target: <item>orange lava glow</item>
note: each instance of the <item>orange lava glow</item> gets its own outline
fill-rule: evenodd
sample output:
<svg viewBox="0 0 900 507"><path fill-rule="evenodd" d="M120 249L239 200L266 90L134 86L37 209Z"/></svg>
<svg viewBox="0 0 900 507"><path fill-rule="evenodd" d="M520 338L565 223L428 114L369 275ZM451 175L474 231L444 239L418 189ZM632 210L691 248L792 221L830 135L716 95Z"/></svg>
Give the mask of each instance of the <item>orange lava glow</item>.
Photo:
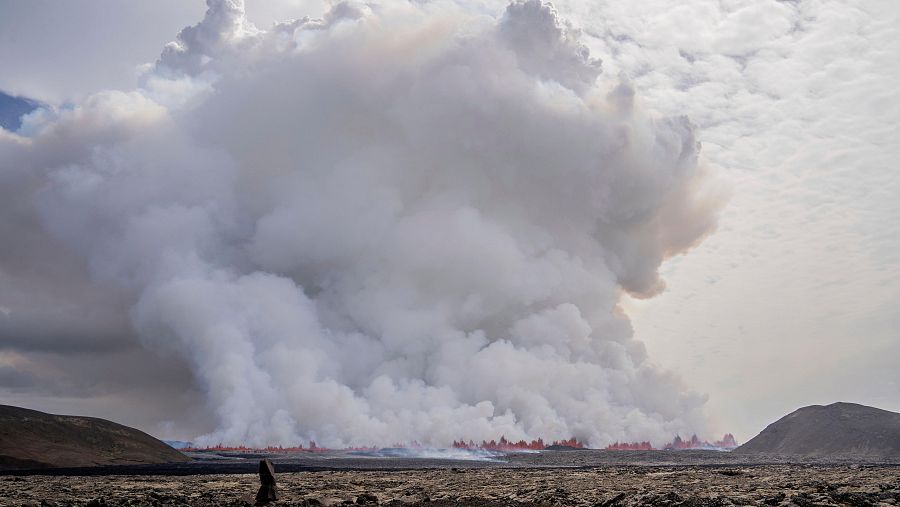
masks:
<svg viewBox="0 0 900 507"><path fill-rule="evenodd" d="M616 442L607 446L606 449L609 450L656 450L649 442L645 441L641 442L622 443Z"/></svg>
<svg viewBox="0 0 900 507"><path fill-rule="evenodd" d="M574 437L568 440L554 441L550 444L545 443L543 439L538 439L530 441L521 440L516 442L508 440L502 436L499 441L493 440L477 443L471 440L467 442L463 440L453 442L452 447L456 449L502 451L533 450L538 451L555 446L583 449L588 448ZM254 448L241 445L237 446L226 446L221 444L209 447L190 447L182 450L186 451L243 452L293 453L323 452L331 449L317 446L312 440L307 446L300 445L287 447L279 446L269 446L262 448ZM728 433L721 439L711 443L705 440L700 440L695 434L687 441L676 435L673 441L663 446L663 450L700 449L735 449L738 445L732 434ZM656 448L648 441L640 442L616 442L607 446L605 450L628 451L642 451L661 450ZM419 449L426 447L416 441L408 443L397 443L392 446L396 448ZM380 448L374 446L345 447L343 451L375 451Z"/></svg>
<svg viewBox="0 0 900 507"><path fill-rule="evenodd" d="M734 436L730 433L726 433L721 440L714 442L715 446L723 448L732 449L736 448L739 445L736 440Z"/></svg>
<svg viewBox="0 0 900 507"><path fill-rule="evenodd" d="M732 434L726 433L723 438L712 443L704 440L702 442L695 434L688 440L684 440L679 436L676 435L672 442L664 445L662 449L669 450L698 449L735 449L738 445ZM649 441L639 442L624 443L616 442L606 447L607 450L659 450L651 445Z"/></svg>
<svg viewBox="0 0 900 507"><path fill-rule="evenodd" d="M227 446L220 444L208 447L188 447L181 450L191 452L202 451L225 452L258 452L281 453L312 452L324 452L330 449L317 446L315 441L310 441L306 448L301 444L294 446L282 447L284 446L269 446L262 448L247 447L243 445L235 446Z"/></svg>
<svg viewBox="0 0 900 507"><path fill-rule="evenodd" d="M555 441L551 444L547 445L542 439L533 440L529 442L524 440L516 442L508 441L505 437L501 436L500 440L482 441L479 445L472 441L467 442L463 441L453 441L453 448L473 450L475 449L503 451L526 450L543 450L550 446L562 446L576 448L585 448L584 444L580 442L575 438L561 441Z"/></svg>

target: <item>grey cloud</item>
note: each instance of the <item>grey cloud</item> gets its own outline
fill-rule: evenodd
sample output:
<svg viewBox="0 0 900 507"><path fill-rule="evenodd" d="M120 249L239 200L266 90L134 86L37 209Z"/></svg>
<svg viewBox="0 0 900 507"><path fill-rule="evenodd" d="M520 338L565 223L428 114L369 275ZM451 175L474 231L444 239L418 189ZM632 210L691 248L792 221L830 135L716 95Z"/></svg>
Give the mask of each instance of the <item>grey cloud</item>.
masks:
<svg viewBox="0 0 900 507"><path fill-rule="evenodd" d="M29 372L25 371L23 372L12 366L0 364L0 389L20 389L32 386L36 384L36 380Z"/></svg>
<svg viewBox="0 0 900 507"><path fill-rule="evenodd" d="M552 5L541 0L528 0L510 3L499 25L499 31L503 39L507 40L511 48L516 54L522 67L530 72L535 72L542 78L554 80L578 92L592 88L601 71L601 60L591 56L589 49L579 41L580 32L561 19Z"/></svg>
<svg viewBox="0 0 900 507"><path fill-rule="evenodd" d="M158 0L149 3L108 0L73 0L62 2L47 0L7 0L0 5L0 63L5 71L0 76L0 90L15 95L21 95L57 105L76 100L103 89L128 89L136 85L139 65L153 61L159 54L161 45L182 27L202 14L202 1Z"/></svg>

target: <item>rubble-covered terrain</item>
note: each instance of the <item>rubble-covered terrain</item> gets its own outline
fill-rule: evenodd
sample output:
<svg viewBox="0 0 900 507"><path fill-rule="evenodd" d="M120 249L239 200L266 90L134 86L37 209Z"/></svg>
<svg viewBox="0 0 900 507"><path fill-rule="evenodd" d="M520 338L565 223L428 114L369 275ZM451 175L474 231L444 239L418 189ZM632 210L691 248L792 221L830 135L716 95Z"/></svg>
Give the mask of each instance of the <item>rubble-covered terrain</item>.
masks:
<svg viewBox="0 0 900 507"><path fill-rule="evenodd" d="M590 468L463 468L400 470L359 470L282 473L277 476L279 499L274 505L311 507L348 505L434 506L566 506L621 507L644 505L671 507L713 507L739 505L767 507L847 505L853 507L900 506L900 467L891 465L807 464L771 464L743 466L666 466L624 465ZM251 505L260 480L253 473L179 476L138 475L74 476L0 476L0 506L64 506L199 505L206 506Z"/></svg>

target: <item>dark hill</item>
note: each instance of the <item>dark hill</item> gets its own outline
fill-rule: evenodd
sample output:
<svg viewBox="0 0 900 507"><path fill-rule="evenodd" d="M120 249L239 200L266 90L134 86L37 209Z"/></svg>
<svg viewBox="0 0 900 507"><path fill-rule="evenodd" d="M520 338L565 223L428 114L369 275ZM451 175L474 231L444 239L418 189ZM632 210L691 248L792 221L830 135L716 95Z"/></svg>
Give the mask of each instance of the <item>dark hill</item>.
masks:
<svg viewBox="0 0 900 507"><path fill-rule="evenodd" d="M7 405L0 405L0 469L92 466L97 465L168 463L190 461L188 457L149 435L136 429L101 419L88 417L55 415Z"/></svg>
<svg viewBox="0 0 900 507"><path fill-rule="evenodd" d="M798 409L766 427L760 434L736 449L734 453L753 454L757 453L791 455L868 458L900 458L900 414L858 404L840 402L825 406L815 405Z"/></svg>

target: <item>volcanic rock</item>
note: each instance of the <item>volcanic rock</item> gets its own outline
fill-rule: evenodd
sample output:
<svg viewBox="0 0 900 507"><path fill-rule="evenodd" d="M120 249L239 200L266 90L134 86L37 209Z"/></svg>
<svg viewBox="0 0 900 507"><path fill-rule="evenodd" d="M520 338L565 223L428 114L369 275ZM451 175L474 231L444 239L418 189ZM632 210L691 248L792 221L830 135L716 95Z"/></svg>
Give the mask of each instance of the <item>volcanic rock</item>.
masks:
<svg viewBox="0 0 900 507"><path fill-rule="evenodd" d="M377 496L370 493L363 493L358 495L356 499L356 504L362 505L377 504L378 500Z"/></svg>
<svg viewBox="0 0 900 507"><path fill-rule="evenodd" d="M600 468L474 468L461 476L446 469L362 470L337 470L280 474L277 505L299 507L358 507L353 498L375 493L384 507L637 507L648 506L681 507L726 507L733 506L789 507L800 504L812 507L897 507L900 500L900 467L889 465L828 463L824 464L756 464L738 479L718 473L718 467L673 465L653 466L618 465ZM61 506L84 506L89 500L93 506L142 506L251 507L258 477L246 474L156 475L46 475L42 473L23 477L0 474L0 507L18 507L27 502L50 500ZM737 459L729 453L718 453L720 462L732 463ZM421 501L397 501L405 495L426 495Z"/></svg>
<svg viewBox="0 0 900 507"><path fill-rule="evenodd" d="M256 504L261 506L277 499L277 491L274 472L274 464L268 459L264 459L259 462L259 473L261 485L256 496Z"/></svg>
<svg viewBox="0 0 900 507"><path fill-rule="evenodd" d="M0 405L0 469L15 469L65 467L75 467L122 464L153 464L191 461L187 456L145 433L133 428L98 418L57 415L6 405Z"/></svg>
<svg viewBox="0 0 900 507"><path fill-rule="evenodd" d="M900 458L900 414L858 404L840 402L825 406L815 405L799 409L771 424L758 435L732 452L739 454L772 454L817 457L861 458L873 459Z"/></svg>
<svg viewBox="0 0 900 507"><path fill-rule="evenodd" d="M568 445L556 444L546 446L545 450L558 451L582 451L586 449L578 447Z"/></svg>

